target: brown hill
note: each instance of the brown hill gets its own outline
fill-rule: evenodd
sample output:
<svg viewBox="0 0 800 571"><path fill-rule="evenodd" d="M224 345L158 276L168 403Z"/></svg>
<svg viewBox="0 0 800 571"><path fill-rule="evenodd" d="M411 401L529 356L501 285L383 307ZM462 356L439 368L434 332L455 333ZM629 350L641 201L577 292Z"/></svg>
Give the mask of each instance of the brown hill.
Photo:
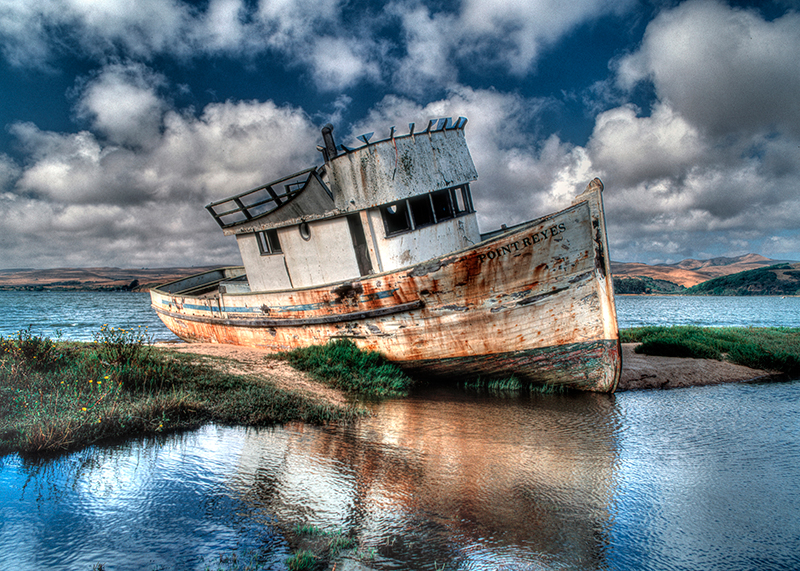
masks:
<svg viewBox="0 0 800 571"><path fill-rule="evenodd" d="M212 269L219 266L191 267L140 269L124 269L112 267L88 268L60 268L40 270L36 269L0 269L0 290L106 290L125 289L146 291L149 287Z"/></svg>
<svg viewBox="0 0 800 571"><path fill-rule="evenodd" d="M687 259L674 264L649 265L641 263L633 263L611 262L612 272L615 278L649 277L655 279L668 281L686 287L690 287L714 278L782 263L756 254L748 254L737 257L721 257L704 260Z"/></svg>

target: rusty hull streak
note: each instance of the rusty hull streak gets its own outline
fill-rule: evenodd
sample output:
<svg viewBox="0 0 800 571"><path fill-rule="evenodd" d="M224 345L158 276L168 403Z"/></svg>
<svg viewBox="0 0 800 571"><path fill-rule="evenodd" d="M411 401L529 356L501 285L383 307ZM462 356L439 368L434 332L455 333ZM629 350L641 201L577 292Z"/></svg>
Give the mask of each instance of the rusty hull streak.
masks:
<svg viewBox="0 0 800 571"><path fill-rule="evenodd" d="M605 254L605 229L595 224L603 210L599 191L582 195L582 200L566 210L516 228L472 248L413 267L332 285L295 290L215 296L211 301L151 289L152 304L165 324L183 340L255 346L277 351L327 342L334 338L351 338L360 348L377 351L411 371L434 375L487 378L514 375L522 380L613 393L620 375L621 359L610 272Z"/></svg>

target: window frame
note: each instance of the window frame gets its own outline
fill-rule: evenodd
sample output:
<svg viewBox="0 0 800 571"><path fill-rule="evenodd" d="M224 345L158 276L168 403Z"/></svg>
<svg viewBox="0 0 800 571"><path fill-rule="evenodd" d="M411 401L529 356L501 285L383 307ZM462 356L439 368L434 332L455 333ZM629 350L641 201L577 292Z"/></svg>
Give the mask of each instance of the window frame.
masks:
<svg viewBox="0 0 800 571"><path fill-rule="evenodd" d="M475 213L469 183L437 190L421 195L417 195L379 206L384 225L385 237L392 237L406 233L471 214ZM417 224L413 211L411 200L420 203L427 198L431 213L432 223ZM391 223L388 216L397 216L388 212L390 207L403 204L406 223L403 228L397 230L397 224ZM441 197L446 197L449 209L450 215L440 219L436 213L436 204L433 194L437 194L437 200L441 200ZM459 196L463 205L463 211L460 207L458 200Z"/></svg>
<svg viewBox="0 0 800 571"><path fill-rule="evenodd" d="M283 253L278 234L276 229L268 229L254 232L259 251L261 256L272 255L278 255Z"/></svg>

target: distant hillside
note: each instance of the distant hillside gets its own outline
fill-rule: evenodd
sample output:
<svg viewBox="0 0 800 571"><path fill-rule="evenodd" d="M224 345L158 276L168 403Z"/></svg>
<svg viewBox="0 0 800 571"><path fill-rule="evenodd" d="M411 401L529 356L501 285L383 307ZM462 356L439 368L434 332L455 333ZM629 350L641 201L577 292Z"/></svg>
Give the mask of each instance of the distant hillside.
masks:
<svg viewBox="0 0 800 571"><path fill-rule="evenodd" d="M210 266L208 267L190 267L143 269L124 269L112 267L88 268L60 268L43 270L33 269L0 269L0 290L24 290L35 291L40 290L63 291L147 291L150 287L215 268L220 266Z"/></svg>
<svg viewBox="0 0 800 571"><path fill-rule="evenodd" d="M650 278L646 276L638 277L623 278L613 277L615 294L666 294L685 293L686 287L668 281Z"/></svg>
<svg viewBox="0 0 800 571"><path fill-rule="evenodd" d="M779 260L774 260L755 254L748 254L737 257L720 257L707 260L699 260L689 259L673 264L651 265L639 263L628 263L612 262L611 267L615 280L635 278L639 279L648 278L654 280L667 282L688 288L715 278L745 271L758 269L786 262Z"/></svg>
<svg viewBox="0 0 800 571"><path fill-rule="evenodd" d="M685 293L689 295L730 295L741 296L764 295L800 295L800 263L790 264L784 263L763 268L755 269L711 279L686 290Z"/></svg>

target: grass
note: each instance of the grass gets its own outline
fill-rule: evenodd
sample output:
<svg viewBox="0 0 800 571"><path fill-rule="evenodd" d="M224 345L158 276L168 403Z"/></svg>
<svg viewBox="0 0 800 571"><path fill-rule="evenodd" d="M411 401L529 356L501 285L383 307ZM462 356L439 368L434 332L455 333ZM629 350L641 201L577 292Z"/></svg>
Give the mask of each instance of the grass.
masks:
<svg viewBox="0 0 800 571"><path fill-rule="evenodd" d="M357 418L363 411L352 406L339 407L290 391L280 389L261 378L223 373L198 357L157 350L151 346L146 329L128 330L103 326L92 343L63 342L34 334L29 328L11 337L0 337L0 455L12 452L35 453L66 451L109 440L192 428L208 422L243 425L266 425L297 421L319 424Z"/></svg>
<svg viewBox="0 0 800 571"><path fill-rule="evenodd" d="M345 552L352 551L357 548L357 542L353 537L346 535L340 530L328 531L314 525L297 525L288 535L293 538L293 542L298 544L299 548L290 559L285 562L290 570L303 571L324 567Z"/></svg>
<svg viewBox="0 0 800 571"><path fill-rule="evenodd" d="M568 391L563 385L543 384L538 384L522 381L512 374L510 377L485 379L480 377L466 381L460 384L464 389L475 391L485 391L497 395L507 393L518 394L516 393L527 392L533 394L560 394Z"/></svg>
<svg viewBox="0 0 800 571"><path fill-rule="evenodd" d="M754 368L781 372L790 376L800 376L800 328L744 328L734 327L710 328L690 326L658 327L653 326L620 330L621 341L640 343L634 350L639 353L666 356L700 358L722 360Z"/></svg>
<svg viewBox="0 0 800 571"><path fill-rule="evenodd" d="M317 380L347 393L366 397L381 398L407 396L413 381L397 366L388 362L377 352L360 350L354 343L348 340L334 340L324 345L302 348L287 352L282 355L294 368L307 372Z"/></svg>

